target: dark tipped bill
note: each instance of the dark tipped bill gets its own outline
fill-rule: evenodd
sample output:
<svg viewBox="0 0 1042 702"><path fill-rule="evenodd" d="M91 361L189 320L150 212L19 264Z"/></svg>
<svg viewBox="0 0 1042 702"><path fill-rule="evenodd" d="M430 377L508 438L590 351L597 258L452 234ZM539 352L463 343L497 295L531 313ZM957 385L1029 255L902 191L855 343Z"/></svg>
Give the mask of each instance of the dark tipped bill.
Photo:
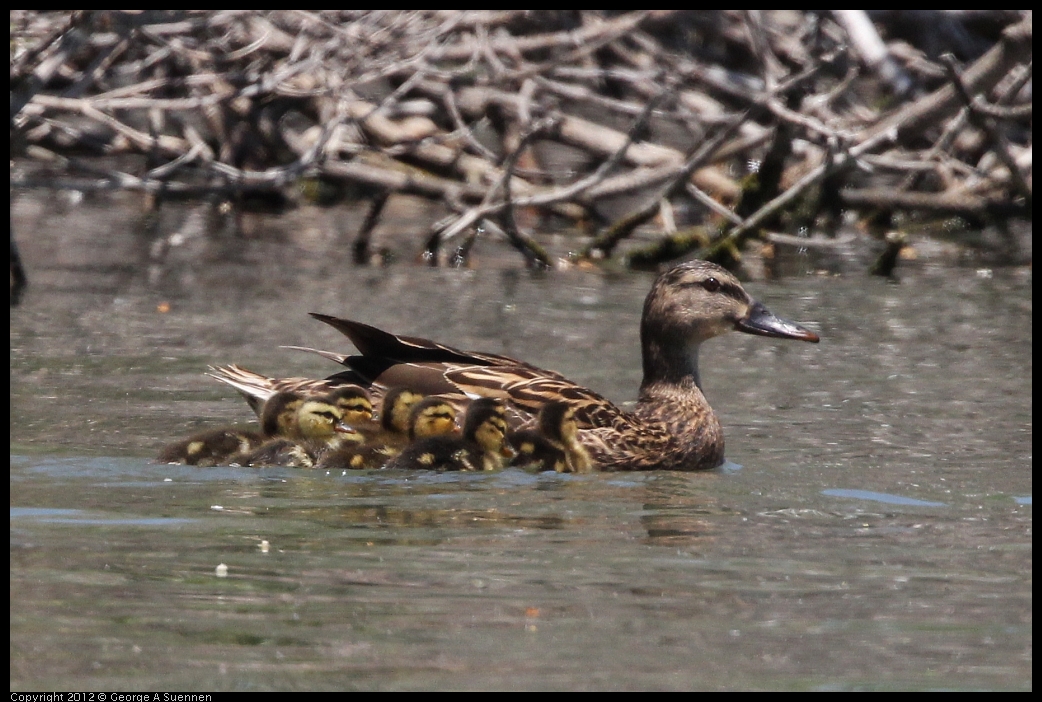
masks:
<svg viewBox="0 0 1042 702"><path fill-rule="evenodd" d="M735 329L742 332L770 337L795 339L815 343L819 342L819 335L794 323L778 318L759 302L754 302L745 318L738 320L735 324Z"/></svg>
<svg viewBox="0 0 1042 702"><path fill-rule="evenodd" d="M334 432L340 434L355 435L361 438L361 434L353 427L341 421L337 421L334 427Z"/></svg>

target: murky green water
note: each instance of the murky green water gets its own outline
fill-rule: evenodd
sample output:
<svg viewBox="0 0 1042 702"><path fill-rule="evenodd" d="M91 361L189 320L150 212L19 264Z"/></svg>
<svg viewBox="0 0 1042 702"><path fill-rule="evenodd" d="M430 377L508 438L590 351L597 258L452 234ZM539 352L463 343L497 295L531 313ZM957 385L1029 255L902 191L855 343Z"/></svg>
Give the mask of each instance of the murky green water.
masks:
<svg viewBox="0 0 1042 702"><path fill-rule="evenodd" d="M191 468L151 463L160 444L198 429L249 419L242 399L201 374L210 363L237 362L266 374L322 376L337 366L277 346L293 343L347 351L348 343L305 313L317 311L362 319L395 331L519 357L560 371L621 402L633 399L640 375L637 320L651 276L577 272L536 275L514 270L440 271L401 265L383 271L353 268L346 251L297 227L290 236L221 243L221 254L148 268L147 243L119 229L117 212L16 203L16 219L33 285L11 320L11 689L592 689L785 688L791 689L1030 688L1032 683L1031 470L1031 280L1021 271L909 270L899 286L862 278L804 278L749 289L776 312L816 328L824 339L818 347L733 334L708 343L701 354L706 391L724 423L732 469L710 474L598 475L323 473L286 469Z"/></svg>

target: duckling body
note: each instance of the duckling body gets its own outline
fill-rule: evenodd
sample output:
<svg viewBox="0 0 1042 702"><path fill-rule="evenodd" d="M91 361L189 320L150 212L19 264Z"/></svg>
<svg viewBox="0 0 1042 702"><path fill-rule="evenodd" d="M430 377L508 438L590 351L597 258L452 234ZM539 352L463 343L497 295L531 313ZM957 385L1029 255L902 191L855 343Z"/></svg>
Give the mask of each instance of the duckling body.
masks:
<svg viewBox="0 0 1042 702"><path fill-rule="evenodd" d="M593 470L592 457L578 439L579 430L575 415L575 409L564 402L554 401L546 404L540 409L535 429L521 430L511 434L511 442L518 453L511 465L531 469L583 473Z"/></svg>
<svg viewBox="0 0 1042 702"><path fill-rule="evenodd" d="M297 412L304 399L293 392L275 392L261 409L261 433L234 427L209 430L192 436L185 440L170 444L163 448L156 460L161 463L176 463L203 466L212 466L227 463L230 457L247 453L257 449L267 441L275 437L293 435L297 432Z"/></svg>
<svg viewBox="0 0 1042 702"><path fill-rule="evenodd" d="M202 432L182 441L172 443L164 447L157 458L157 462L168 464L185 464L203 467L221 464L227 457L237 453L249 451L261 445L265 439L259 432L229 428L224 428Z"/></svg>
<svg viewBox="0 0 1042 702"><path fill-rule="evenodd" d="M321 442L316 442L276 437L251 450L229 457L228 462L235 465L254 467L278 466L307 468L312 468L315 464L318 454L323 450Z"/></svg>
<svg viewBox="0 0 1042 702"><path fill-rule="evenodd" d="M575 442L589 459L576 452L571 458L577 469L620 470L703 470L718 467L725 457L722 427L700 388L698 355L702 342L730 331L816 343L820 338L809 330L779 318L749 296L732 273L710 262L693 261L670 268L659 276L645 300L641 324L641 338L644 375L635 409L627 413L600 395L552 372L501 355L463 351L421 338L395 335L358 322L315 313L311 315L347 335L362 355L344 356L322 352L325 356L339 360L360 383L392 385L391 378L407 380L414 386L463 397L493 397L503 399L522 421L531 423L545 404L564 401L573 411L577 430Z"/></svg>
<svg viewBox="0 0 1042 702"><path fill-rule="evenodd" d="M462 436L438 435L420 439L406 448L385 466L389 469L456 471L489 471L503 468L504 457L511 454L506 442L508 426L503 405L497 400L490 398L482 398L471 403L466 414Z"/></svg>
<svg viewBox="0 0 1042 702"><path fill-rule="evenodd" d="M532 429L514 431L510 435L510 442L516 452L515 457L510 461L511 466L538 472L546 471L561 472L568 472L568 460L565 452L542 435L538 430Z"/></svg>
<svg viewBox="0 0 1042 702"><path fill-rule="evenodd" d="M400 448L384 444L366 445L347 446L322 452L314 467L320 470L366 470L382 468L392 459L400 453Z"/></svg>

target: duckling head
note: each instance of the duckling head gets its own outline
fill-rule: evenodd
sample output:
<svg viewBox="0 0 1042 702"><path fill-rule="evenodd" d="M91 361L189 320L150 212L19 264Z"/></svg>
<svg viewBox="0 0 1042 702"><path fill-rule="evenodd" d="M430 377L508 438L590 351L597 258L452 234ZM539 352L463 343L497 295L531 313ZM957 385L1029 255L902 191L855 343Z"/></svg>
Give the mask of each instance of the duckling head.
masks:
<svg viewBox="0 0 1042 702"><path fill-rule="evenodd" d="M297 423L298 433L302 438L329 441L335 439L360 441L364 439L359 432L343 421L343 411L336 405L336 398L328 396L306 398L297 410Z"/></svg>
<svg viewBox="0 0 1042 702"><path fill-rule="evenodd" d="M424 395L406 387L397 387L389 390L385 395L382 403L380 417L381 426L384 430L401 434L407 434L409 429L410 414L413 406L424 399Z"/></svg>
<svg viewBox="0 0 1042 702"><path fill-rule="evenodd" d="M373 409L371 397L365 389L356 385L344 385L333 390L325 396L342 412L342 421L349 426L356 426L371 423L373 416Z"/></svg>
<svg viewBox="0 0 1042 702"><path fill-rule="evenodd" d="M303 397L295 392L284 391L275 393L265 402L260 416L262 433L267 437L286 436L294 436L298 434L297 421L298 411L303 403Z"/></svg>
<svg viewBox="0 0 1042 702"><path fill-rule="evenodd" d="M413 405L409 416L408 427L409 439L414 440L439 435L452 434L456 429L456 409L450 402L438 397L428 397Z"/></svg>

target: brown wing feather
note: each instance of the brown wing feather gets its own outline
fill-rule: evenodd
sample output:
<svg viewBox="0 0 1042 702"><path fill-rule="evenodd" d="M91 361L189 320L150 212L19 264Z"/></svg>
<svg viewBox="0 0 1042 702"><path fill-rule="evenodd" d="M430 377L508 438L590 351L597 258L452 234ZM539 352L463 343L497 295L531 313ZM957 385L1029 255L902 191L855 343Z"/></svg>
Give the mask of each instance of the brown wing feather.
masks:
<svg viewBox="0 0 1042 702"><path fill-rule="evenodd" d="M549 402L564 401L575 408L575 417L581 429L608 427L631 423L628 415L604 397L590 390L558 377L542 377L531 368L514 366L492 366L488 367L464 367L447 371L444 376L465 393L508 400L513 407L532 415L537 414L540 408Z"/></svg>
<svg viewBox="0 0 1042 702"><path fill-rule="evenodd" d="M362 356L347 356L310 349L303 349L319 354L365 373L359 366L363 357L370 363L378 359L386 361L389 368L394 363L442 363L447 368L452 365L511 366L530 369L546 377L565 379L559 373L538 368L522 361L498 354L462 350L423 338L392 334L363 323L318 313L310 313L312 317L333 327L349 338L360 352Z"/></svg>

